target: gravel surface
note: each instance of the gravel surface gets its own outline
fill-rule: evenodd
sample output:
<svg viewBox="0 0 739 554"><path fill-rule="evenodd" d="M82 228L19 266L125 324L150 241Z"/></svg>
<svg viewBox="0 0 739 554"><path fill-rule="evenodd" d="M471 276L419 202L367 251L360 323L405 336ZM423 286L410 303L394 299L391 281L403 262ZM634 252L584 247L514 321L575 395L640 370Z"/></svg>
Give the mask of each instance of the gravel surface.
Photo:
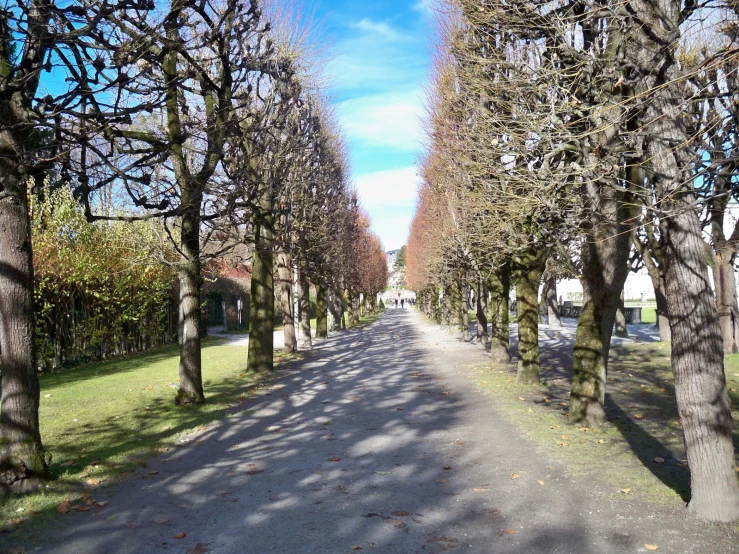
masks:
<svg viewBox="0 0 739 554"><path fill-rule="evenodd" d="M603 493L603 484L570 477L563 466L553 464L496 413L494 401L481 395L457 368L462 364L476 364L485 359L482 350L463 344L423 319L415 310L390 310L369 328L341 333L319 344L310 357L279 374L265 394L236 407L232 416L193 436L190 442L152 460L139 474L108 490L108 504L102 511L65 515L49 532L46 542L26 546L27 552L90 553L334 553L368 551L399 554L452 552L499 553L615 553L648 552L652 544L665 553L739 553L737 538L728 528L709 526L629 500L614 501Z"/></svg>

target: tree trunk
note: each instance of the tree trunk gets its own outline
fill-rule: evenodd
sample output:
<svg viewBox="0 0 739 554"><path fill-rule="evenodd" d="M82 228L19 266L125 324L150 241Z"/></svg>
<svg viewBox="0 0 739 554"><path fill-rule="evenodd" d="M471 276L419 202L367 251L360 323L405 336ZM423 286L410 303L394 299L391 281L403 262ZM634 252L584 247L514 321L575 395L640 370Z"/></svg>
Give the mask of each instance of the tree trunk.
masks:
<svg viewBox="0 0 739 554"><path fill-rule="evenodd" d="M616 314L615 323L615 332L617 337L628 338L629 336L625 314L624 291L622 290L619 301Z"/></svg>
<svg viewBox="0 0 739 554"><path fill-rule="evenodd" d="M730 247L716 253L714 277L715 277L716 299L723 343L723 350L726 355L739 352L739 307L737 302L736 281L734 270L734 265L736 253Z"/></svg>
<svg viewBox="0 0 739 554"><path fill-rule="evenodd" d="M681 97L681 72L673 52L665 52L663 44L650 35L648 28L639 34L635 47L644 65L643 74L647 75L647 66L655 59L665 60L654 86L660 86L644 110L645 132L650 138L648 145L654 177L655 203L660 209L660 238L664 249L660 265L664 267L666 300L672 338L672 361L678 410L684 434L686 453L691 474L691 498L688 507L696 516L712 521L733 521L739 518L739 484L732 441L733 424L725 377L722 339L716 302L711 290L701 225L692 188L692 162L701 156L692 149L684 113L685 107L674 100ZM679 28L681 4L675 0L641 0L634 3L638 17L656 28ZM670 48L676 48L677 40L670 42Z"/></svg>
<svg viewBox="0 0 739 554"><path fill-rule="evenodd" d="M462 318L462 306L463 302L462 293L459 281L454 276L451 282L449 304L450 315L449 322L449 333L459 336L462 335L462 327L463 323Z"/></svg>
<svg viewBox="0 0 739 554"><path fill-rule="evenodd" d="M488 332L487 327L488 323L486 315L487 307L487 288L482 278L480 278L477 283L476 306L476 341L477 345L484 349L487 347L488 337Z"/></svg>
<svg viewBox="0 0 739 554"><path fill-rule="evenodd" d="M200 266L200 214L202 194L196 192L191 194L190 198L186 198L186 190L183 186L183 208L181 216L181 226L179 278L180 293L179 302L179 338L180 352L179 373L180 385L175 400L176 404L201 404L205 401L202 383L201 340L201 312L200 297L202 280Z"/></svg>
<svg viewBox="0 0 739 554"><path fill-rule="evenodd" d="M561 328L560 309L557 298L556 278L552 277L548 281L546 289L546 302L548 317L548 324L550 328Z"/></svg>
<svg viewBox="0 0 739 554"><path fill-rule="evenodd" d="M338 331L341 329L342 311L341 295L337 293L335 289L332 287L329 302L329 310L332 316L332 320L331 331Z"/></svg>
<svg viewBox="0 0 739 554"><path fill-rule="evenodd" d="M538 317L539 310L538 291L543 271L543 264L532 264L517 268L514 272L517 300L517 315L519 344L518 349L518 361L517 382L528 384L534 384L540 382L539 370Z"/></svg>
<svg viewBox="0 0 739 554"><path fill-rule="evenodd" d="M585 228L586 235L581 257L583 269L580 279L583 289L583 307L578 323L573 355L573 372L569 410L570 420L590 427L602 424L605 419L605 390L610 344L619 301L628 272L628 258L632 239L629 230L623 223L629 219L629 212L620 189L606 185L598 188L597 200L591 198L593 207Z"/></svg>
<svg viewBox="0 0 739 554"><path fill-rule="evenodd" d="M273 234L271 216L267 214L262 216L255 216L254 224L255 240L255 247L252 264L248 356L247 368L250 372L257 373L271 372L274 368L273 360L274 354L274 288L273 275L274 255L272 250Z"/></svg>
<svg viewBox="0 0 739 554"><path fill-rule="evenodd" d="M691 473L691 497L689 508L700 517L714 521L733 521L739 518L739 482L734 468L735 464L732 437L733 424L727 392L723 361L723 347L717 312L709 283L699 219L689 201L679 198L674 203L674 216L665 218L664 231L668 248L666 254L666 294L672 338L672 360L678 409L684 433L688 463Z"/></svg>
<svg viewBox="0 0 739 554"><path fill-rule="evenodd" d="M284 348L287 353L293 353L297 352L297 341L295 329L295 320L293 296L293 272L290 254L281 249L277 255L278 288L280 297L280 307L284 332Z"/></svg>
<svg viewBox="0 0 739 554"><path fill-rule="evenodd" d="M300 313L302 337L302 348L308 350L312 350L312 338L310 318L310 283L307 274L302 268L299 272L299 291Z"/></svg>
<svg viewBox="0 0 739 554"><path fill-rule="evenodd" d="M317 284L316 287L317 318L316 329L317 330L316 337L324 339L328 337L328 299L327 290L325 286Z"/></svg>
<svg viewBox="0 0 739 554"><path fill-rule="evenodd" d="M2 373L2 402L0 408L0 486L5 493L23 493L40 485L48 470L40 434L38 413L40 392L37 370L34 317L34 276L30 224L27 201L27 184L9 160L0 157L0 366Z"/></svg>
<svg viewBox="0 0 739 554"><path fill-rule="evenodd" d="M493 363L510 363L510 330L509 326L510 298L510 269L506 265L492 274L489 283L489 288L491 295L491 314L492 332L491 355Z"/></svg>
<svg viewBox="0 0 739 554"><path fill-rule="evenodd" d="M361 322L360 311L360 294L355 292L352 296L351 309L352 313L353 325L357 325Z"/></svg>

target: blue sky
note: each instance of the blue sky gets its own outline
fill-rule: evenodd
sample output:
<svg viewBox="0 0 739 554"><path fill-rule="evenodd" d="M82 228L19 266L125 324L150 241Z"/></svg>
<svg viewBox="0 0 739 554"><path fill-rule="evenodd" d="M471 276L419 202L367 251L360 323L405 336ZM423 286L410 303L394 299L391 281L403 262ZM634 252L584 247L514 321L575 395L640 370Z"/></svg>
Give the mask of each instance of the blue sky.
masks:
<svg viewBox="0 0 739 554"><path fill-rule="evenodd" d="M421 146L421 118L423 114L424 91L429 69L429 55L430 17L429 0L304 0L304 12L311 12L321 40L329 44L326 70L331 96L350 149L352 176L364 206L371 216L375 233L380 237L386 250L396 249L405 244L411 219L414 211L417 186L416 164Z"/></svg>

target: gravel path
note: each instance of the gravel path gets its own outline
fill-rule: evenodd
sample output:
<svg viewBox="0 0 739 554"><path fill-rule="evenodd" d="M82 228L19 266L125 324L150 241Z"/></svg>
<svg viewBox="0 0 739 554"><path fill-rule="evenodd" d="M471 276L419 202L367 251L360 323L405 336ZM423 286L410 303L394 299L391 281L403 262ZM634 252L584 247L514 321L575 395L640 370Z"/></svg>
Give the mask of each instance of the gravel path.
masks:
<svg viewBox="0 0 739 554"><path fill-rule="evenodd" d="M473 383L454 367L482 362L483 353L427 323L413 310L390 310L369 329L342 333L318 345L314 355L281 374L267 394L239 406L232 416L193 437L191 443L154 459L140 474L109 490L109 503L102 511L67 515L35 551L66 553L336 553L366 551L401 554L450 552L501 553L616 553L647 552L645 545L657 545L665 553L738 553L739 544L726 528L710 527L625 500L616 503L601 493L602 484L569 478L564 468L551 463L497 415L493 403L475 390Z"/></svg>

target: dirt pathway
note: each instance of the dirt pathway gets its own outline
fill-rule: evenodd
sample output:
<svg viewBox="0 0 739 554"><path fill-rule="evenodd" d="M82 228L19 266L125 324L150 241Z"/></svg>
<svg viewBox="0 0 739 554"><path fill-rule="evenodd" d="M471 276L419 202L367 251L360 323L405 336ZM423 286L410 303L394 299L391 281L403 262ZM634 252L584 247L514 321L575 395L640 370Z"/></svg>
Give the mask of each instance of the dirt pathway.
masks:
<svg viewBox="0 0 739 554"><path fill-rule="evenodd" d="M368 551L397 554L450 552L501 553L614 553L647 552L645 545L657 545L665 553L726 553L739 551L739 546L725 529L705 526L634 503L610 501L598 493L599 484L573 480L561 466L554 465L498 417L494 407L455 366L482 361L483 354L428 324L413 310L390 310L369 329L343 333L322 343L313 356L277 378L269 393L239 406L230 417L195 436L191 443L154 459L140 474L110 490L109 504L100 512L72 514L63 519L44 544L27 546L27 552L98 553L334 553Z"/></svg>

